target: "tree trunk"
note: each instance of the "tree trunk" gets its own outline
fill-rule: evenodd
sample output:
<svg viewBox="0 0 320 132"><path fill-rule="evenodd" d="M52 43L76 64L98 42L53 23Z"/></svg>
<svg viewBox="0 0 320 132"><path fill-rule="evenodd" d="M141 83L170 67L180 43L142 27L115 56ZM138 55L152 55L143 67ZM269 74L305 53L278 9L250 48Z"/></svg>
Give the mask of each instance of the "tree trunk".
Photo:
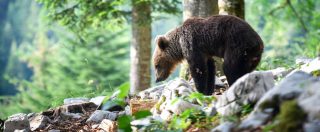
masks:
<svg viewBox="0 0 320 132"><path fill-rule="evenodd" d="M244 6L245 6L244 0L220 0L218 1L219 9L219 14L224 15L233 15L243 19L245 19L245 10Z"/></svg>
<svg viewBox="0 0 320 132"><path fill-rule="evenodd" d="M196 17L204 17L202 18L208 17L212 15L218 14L218 1L216 0L184 0L183 3L183 19L186 20L189 18ZM185 62L183 62L180 72L180 77L185 79L189 79L190 73L188 73L188 64Z"/></svg>
<svg viewBox="0 0 320 132"><path fill-rule="evenodd" d="M149 86L150 88L150 76L151 72L150 71L151 49L151 10L150 3L146 1L142 1L136 2L139 0L132 0L132 40L130 52L131 61L130 76L130 93L133 94L148 88Z"/></svg>
<svg viewBox="0 0 320 132"><path fill-rule="evenodd" d="M185 20L192 17L202 17L204 18L213 15L218 14L218 5L217 0L184 0L183 3L183 19Z"/></svg>

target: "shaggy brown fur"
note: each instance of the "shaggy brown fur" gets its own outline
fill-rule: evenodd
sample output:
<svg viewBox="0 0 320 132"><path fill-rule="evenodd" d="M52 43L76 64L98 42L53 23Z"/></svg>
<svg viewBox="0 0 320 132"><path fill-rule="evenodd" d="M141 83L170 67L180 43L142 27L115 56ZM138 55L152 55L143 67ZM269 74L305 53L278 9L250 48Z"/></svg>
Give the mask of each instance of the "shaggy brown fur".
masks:
<svg viewBox="0 0 320 132"><path fill-rule="evenodd" d="M190 67L191 76L193 77L196 87L198 91L207 95L212 95L214 88L215 67L212 57L213 56L224 58L223 68L229 84L230 85L243 75L255 69L259 62L264 48L262 40L259 36L251 27L248 23L234 16L222 15L216 15L218 16L213 16L206 19L200 18L194 18L186 20L183 25L169 32L162 36L158 36L156 40L157 45L153 57L153 61L155 68L157 82L165 80L182 60L186 59Z"/></svg>

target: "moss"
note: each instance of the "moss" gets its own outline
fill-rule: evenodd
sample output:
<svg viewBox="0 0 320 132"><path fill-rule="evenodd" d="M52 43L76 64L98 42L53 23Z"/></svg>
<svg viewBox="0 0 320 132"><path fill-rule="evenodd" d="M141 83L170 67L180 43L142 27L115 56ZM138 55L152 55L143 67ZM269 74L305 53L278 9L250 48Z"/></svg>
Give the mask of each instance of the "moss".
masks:
<svg viewBox="0 0 320 132"><path fill-rule="evenodd" d="M273 95L275 96L271 99L261 103L259 106L260 109L274 108L278 106L279 99L279 95Z"/></svg>
<svg viewBox="0 0 320 132"><path fill-rule="evenodd" d="M290 101L287 101L283 102L280 108L280 114L275 118L278 120L278 124L275 127L275 131L278 132L287 132L298 131L302 129L302 126L304 121L306 117L306 115L303 111L298 105L295 99Z"/></svg>
<svg viewBox="0 0 320 132"><path fill-rule="evenodd" d="M160 101L155 104L155 109L158 111L160 111L160 107L162 103L163 104L165 102L166 98L165 96L161 96Z"/></svg>
<svg viewBox="0 0 320 132"><path fill-rule="evenodd" d="M316 77L319 77L320 75L320 70L315 70L317 71L313 71L311 74Z"/></svg>

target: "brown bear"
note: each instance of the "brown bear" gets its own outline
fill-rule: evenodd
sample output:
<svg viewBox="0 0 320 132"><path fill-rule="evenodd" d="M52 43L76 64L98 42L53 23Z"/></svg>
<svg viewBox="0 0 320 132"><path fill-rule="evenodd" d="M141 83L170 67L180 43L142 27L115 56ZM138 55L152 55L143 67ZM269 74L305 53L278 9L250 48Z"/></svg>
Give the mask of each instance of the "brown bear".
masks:
<svg viewBox="0 0 320 132"><path fill-rule="evenodd" d="M180 26L156 38L156 47L153 56L153 61L155 69L156 78L156 82L163 81L170 75L177 65L184 60L188 62L191 75L194 80L196 88L198 91L206 95L212 95L214 90L215 78L215 66L212 56L220 57L224 59L223 68L225 75L230 86L239 78L245 74L254 70L260 61L264 46L260 37L247 22L234 16L228 15L218 15L205 18L192 18L185 21L182 26Z"/></svg>

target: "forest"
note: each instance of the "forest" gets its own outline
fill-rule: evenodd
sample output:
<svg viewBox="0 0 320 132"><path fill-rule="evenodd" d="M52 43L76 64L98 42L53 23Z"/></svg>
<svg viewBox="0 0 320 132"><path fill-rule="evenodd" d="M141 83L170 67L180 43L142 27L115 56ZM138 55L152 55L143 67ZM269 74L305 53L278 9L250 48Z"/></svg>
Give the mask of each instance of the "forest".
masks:
<svg viewBox="0 0 320 132"><path fill-rule="evenodd" d="M284 80L290 77L292 71L303 69L305 64L309 63L316 68L309 72L314 78L310 85L320 88L320 0L192 0L92 0L88 1L80 0L0 0L0 124L0 130L6 130L4 122L11 115L18 113L37 113L62 106L66 104L66 99L84 98L88 99L100 96L106 97L97 109L110 111L110 101L124 108L118 111L124 110L126 105L130 105L132 113L117 117L113 122L117 122L117 128L111 129L125 131L132 131L134 120L138 120L155 113L143 111L134 112L132 104L137 103L143 104L145 100L138 100L136 96L151 88L157 88L161 86L165 89L181 78L186 79L179 83L187 83L191 76L188 72L188 66L185 62L177 67L166 81L156 83L156 75L152 57L157 45L157 36L165 34L169 31L182 25L185 20L196 17L206 18L215 15L232 15L246 21L260 36L264 44L263 54L259 64L255 70L259 72L281 68L286 69L280 73L289 72L279 77L273 74L274 80L273 88L279 88ZM168 131L215 131L218 120L237 122L232 131L241 130L242 119L248 116L251 111L258 110L255 106L267 104L257 100L254 104L241 104L240 117L228 116L221 118L225 111L221 113L218 108L216 114L204 117L198 113L188 109L173 115L167 123L150 123L144 127L136 127L137 131L153 131L157 130ZM297 114L297 118L281 119L288 117L279 110L283 107L288 111L298 112L291 109L305 109L299 103L299 99L277 103L280 115L274 118L268 118L268 123L258 129L249 130L273 131L308 130L302 124L307 122L297 122L293 125L282 125L305 115ZM221 68L223 60L215 58L217 73L216 78L222 79L223 87L219 94L209 97L195 91L182 97L190 102L198 101L197 105L205 107L211 106L209 102L220 98L218 96L237 86L239 79L234 84L229 86L223 78L224 74ZM165 104L160 100L163 95L151 106L142 106L158 109ZM319 121L315 128L310 130L320 130ZM284 83L295 88L298 84ZM180 98L170 100L179 103ZM46 130L38 128L31 131L37 131ZM314 92L319 94L315 98L320 99L320 92ZM71 129L60 129L64 131L71 131ZM209 123L210 128L203 128ZM270 86L266 81L264 87ZM320 121L319 114L315 120ZM315 108L310 111L316 111L320 108ZM75 130L86 129L76 127ZM319 58L317 62L311 60ZM129 97L133 102L127 101ZM113 98L118 91L117 97Z"/></svg>

